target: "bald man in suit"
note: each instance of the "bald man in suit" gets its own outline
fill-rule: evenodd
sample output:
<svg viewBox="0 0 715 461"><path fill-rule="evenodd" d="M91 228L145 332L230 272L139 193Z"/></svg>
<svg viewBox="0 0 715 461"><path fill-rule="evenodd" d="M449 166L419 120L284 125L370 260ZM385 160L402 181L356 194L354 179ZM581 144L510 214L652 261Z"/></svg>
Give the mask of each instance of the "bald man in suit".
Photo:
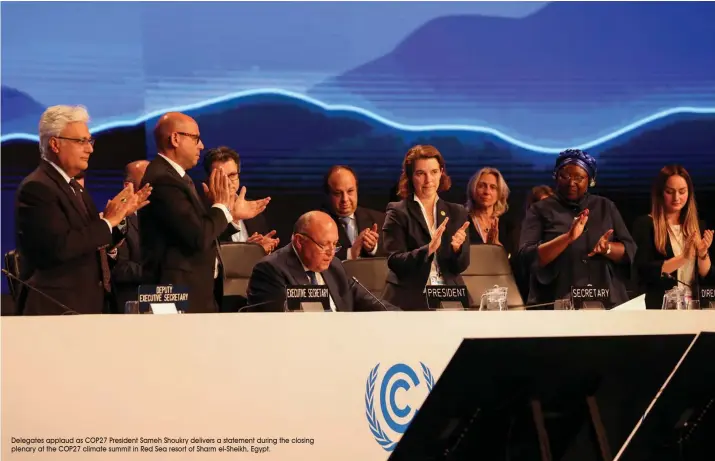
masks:
<svg viewBox="0 0 715 461"><path fill-rule="evenodd" d="M232 194L228 177L222 169L212 170L208 185L203 185L205 194L211 206L205 207L187 171L197 165L203 145L197 122L186 114L171 112L160 117L154 130L155 143L160 153L149 165L143 179L143 183L151 183L153 187L152 203L139 213L140 236L142 257L142 276L147 283L172 285L189 289L189 312L194 313L218 312L218 307L213 294L215 279L218 275L218 265L220 261L217 239L226 228L229 222L239 219L250 219L263 211L271 198L252 201L245 200L245 187L239 195Z"/></svg>

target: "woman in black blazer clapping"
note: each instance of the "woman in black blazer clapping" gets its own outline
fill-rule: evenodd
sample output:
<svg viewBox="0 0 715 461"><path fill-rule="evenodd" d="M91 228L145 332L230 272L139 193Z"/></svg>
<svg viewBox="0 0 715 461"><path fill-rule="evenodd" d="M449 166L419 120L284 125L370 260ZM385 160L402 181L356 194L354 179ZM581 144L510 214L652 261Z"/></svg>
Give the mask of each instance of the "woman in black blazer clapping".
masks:
<svg viewBox="0 0 715 461"><path fill-rule="evenodd" d="M397 194L404 200L388 203L383 231L383 245L388 254L389 271L384 296L385 300L405 310L424 310L428 308L424 292L427 285L463 285L460 274L469 266L469 238L466 230L469 225L466 209L460 205L439 199L438 192L449 190L451 181L445 169L445 163L441 154L435 147L428 145L418 145L411 148L405 156Z"/></svg>
<svg viewBox="0 0 715 461"><path fill-rule="evenodd" d="M693 296L700 282L707 277L713 276L709 251L713 238L713 230L707 230L701 235L704 223L699 221L692 180L684 167L677 165L671 165L663 168L659 173L654 183L651 194L651 213L638 219L634 224L633 234L638 248L635 258L635 263L641 291L646 293L646 306L650 309L660 309L665 291L673 288L679 279L681 287L686 291L686 298Z"/></svg>

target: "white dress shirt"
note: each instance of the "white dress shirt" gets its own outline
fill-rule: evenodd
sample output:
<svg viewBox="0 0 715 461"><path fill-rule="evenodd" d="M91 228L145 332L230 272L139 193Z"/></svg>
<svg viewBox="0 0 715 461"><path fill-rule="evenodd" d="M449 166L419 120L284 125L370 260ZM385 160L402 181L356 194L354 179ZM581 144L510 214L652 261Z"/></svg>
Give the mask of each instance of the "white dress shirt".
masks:
<svg viewBox="0 0 715 461"><path fill-rule="evenodd" d="M315 271L316 278L319 285L324 286L326 285L324 280L320 272ZM301 264L305 273L310 271L303 263L298 253L293 245L291 244L293 249ZM330 307L333 312L337 312L337 309L335 305L332 297L329 292L329 297ZM306 276L307 278L307 273Z"/></svg>
<svg viewBox="0 0 715 461"><path fill-rule="evenodd" d="M427 285L444 285L445 283L438 264L436 252L435 252L431 266L429 275ZM421 210L431 236L433 236L437 228L437 204L439 197L437 196L434 206L433 214L434 220L431 227L429 224L426 209L415 194L413 197L418 204Z"/></svg>
<svg viewBox="0 0 715 461"><path fill-rule="evenodd" d="M231 235L231 240L234 242L247 242L249 236L247 228L243 220L239 220L238 222L233 221L229 223L236 229L236 233Z"/></svg>

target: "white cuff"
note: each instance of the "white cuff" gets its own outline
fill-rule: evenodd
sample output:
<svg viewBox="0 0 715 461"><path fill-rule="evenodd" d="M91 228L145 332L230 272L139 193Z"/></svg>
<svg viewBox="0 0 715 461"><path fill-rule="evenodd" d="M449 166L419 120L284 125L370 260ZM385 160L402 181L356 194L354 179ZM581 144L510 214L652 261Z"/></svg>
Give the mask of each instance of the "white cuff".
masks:
<svg viewBox="0 0 715 461"><path fill-rule="evenodd" d="M212 205L212 207L218 208L224 212L226 219L228 223L232 223L233 222L233 218L230 212L226 206L223 204L217 203Z"/></svg>

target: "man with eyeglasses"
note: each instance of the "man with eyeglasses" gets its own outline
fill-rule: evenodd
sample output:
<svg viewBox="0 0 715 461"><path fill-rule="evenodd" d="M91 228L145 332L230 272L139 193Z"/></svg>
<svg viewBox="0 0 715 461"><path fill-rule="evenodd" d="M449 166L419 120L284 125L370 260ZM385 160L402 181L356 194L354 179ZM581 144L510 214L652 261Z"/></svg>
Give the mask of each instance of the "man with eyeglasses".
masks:
<svg viewBox="0 0 715 461"><path fill-rule="evenodd" d="M126 187L108 203L101 215L88 192L74 179L87 169L94 143L88 128L89 114L83 106L51 106L41 115L39 126L41 159L39 167L21 182L16 195L16 225L18 249L22 260L22 276L28 283L66 307L51 301L34 290L24 292L20 297L18 310L27 315L96 314L108 312L108 295L111 291L111 277L108 253L122 238L117 226L125 217L145 205L151 192L151 185L136 192L133 186Z"/></svg>
<svg viewBox="0 0 715 461"><path fill-rule="evenodd" d="M363 288L351 281L336 254L340 249L337 226L335 222L328 214L321 211L311 211L301 216L295 224L291 243L263 258L254 268L250 278L247 291L249 305L267 303L254 309L260 311L283 311L287 285L327 285L329 292L331 310L335 312L370 311L380 311L386 309ZM400 310L387 303L383 303L390 310Z"/></svg>
<svg viewBox="0 0 715 461"><path fill-rule="evenodd" d="M264 215L260 214L251 219L241 219L232 221L219 238L219 242L243 242L256 243L262 246L267 255L276 249L281 239L275 238L276 230L270 230ZM214 169L220 168L227 174L233 194L238 194L240 186L241 164L239 154L234 150L225 146L209 149L204 156L203 163L204 169L209 176Z"/></svg>
<svg viewBox="0 0 715 461"><path fill-rule="evenodd" d="M153 185L152 201L139 215L141 250L143 260L142 273L145 283L166 284L187 288L189 293L189 312L218 312L218 307L214 297L214 282L219 273L219 255L217 251L217 239L226 228L229 222L240 219L251 219L265 210L270 198L253 201L245 200L245 189L238 196L232 192L230 182L225 172L220 169L212 170L207 184L203 184L204 193L211 206L207 207L199 195L187 171L198 163L203 146L197 122L188 115L176 112L171 112L160 117L153 132L159 154L148 166L142 182Z"/></svg>

